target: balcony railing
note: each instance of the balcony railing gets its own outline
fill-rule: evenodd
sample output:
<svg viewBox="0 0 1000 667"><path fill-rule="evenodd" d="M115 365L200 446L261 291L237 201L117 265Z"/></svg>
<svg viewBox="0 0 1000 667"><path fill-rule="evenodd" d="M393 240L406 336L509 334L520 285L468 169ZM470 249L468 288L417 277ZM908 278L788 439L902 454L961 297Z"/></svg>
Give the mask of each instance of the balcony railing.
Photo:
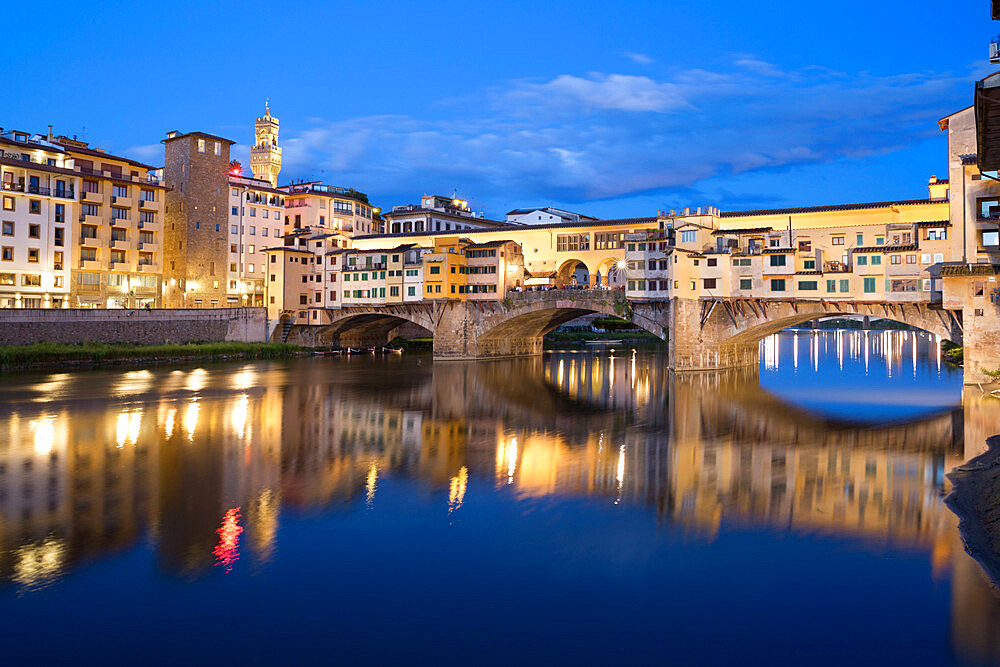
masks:
<svg viewBox="0 0 1000 667"><path fill-rule="evenodd" d="M17 183L9 182L5 182L1 184L3 190L19 192L24 192L25 188L25 184L22 182Z"/></svg>

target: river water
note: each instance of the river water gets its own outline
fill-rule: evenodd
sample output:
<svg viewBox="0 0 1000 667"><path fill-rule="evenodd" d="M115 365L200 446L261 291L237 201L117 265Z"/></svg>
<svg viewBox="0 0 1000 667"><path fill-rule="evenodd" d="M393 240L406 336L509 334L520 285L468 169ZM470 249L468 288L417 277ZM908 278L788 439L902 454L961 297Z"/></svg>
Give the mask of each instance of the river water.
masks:
<svg viewBox="0 0 1000 667"><path fill-rule="evenodd" d="M963 387L961 373L941 361L934 337L910 332L798 332L763 340L759 370L671 376L662 350L562 349L528 360L434 363L426 356L406 355L4 375L0 380L0 656L3 662L106 660L133 663L263 661L509 663L709 663L739 662L978 664L1000 660L1000 601L960 542L955 518L943 504L949 469L983 450L985 437L1000 431L1000 402Z"/></svg>

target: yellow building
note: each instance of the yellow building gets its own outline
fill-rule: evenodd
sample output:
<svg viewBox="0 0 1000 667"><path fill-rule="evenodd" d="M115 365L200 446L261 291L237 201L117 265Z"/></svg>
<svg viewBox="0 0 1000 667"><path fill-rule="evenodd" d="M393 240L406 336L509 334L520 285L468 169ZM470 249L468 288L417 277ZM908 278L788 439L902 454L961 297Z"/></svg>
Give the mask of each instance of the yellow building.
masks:
<svg viewBox="0 0 1000 667"><path fill-rule="evenodd" d="M425 300L444 299L466 301L466 276L467 262L464 251L467 243L456 237L438 237L433 240L433 251L423 255L424 295Z"/></svg>

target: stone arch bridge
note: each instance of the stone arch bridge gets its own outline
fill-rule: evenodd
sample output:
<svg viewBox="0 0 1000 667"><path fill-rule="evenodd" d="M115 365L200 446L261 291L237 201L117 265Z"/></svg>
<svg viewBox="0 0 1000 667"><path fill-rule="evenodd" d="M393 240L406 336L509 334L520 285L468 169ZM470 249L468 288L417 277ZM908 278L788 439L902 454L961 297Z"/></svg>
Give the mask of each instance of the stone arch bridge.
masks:
<svg viewBox="0 0 1000 667"><path fill-rule="evenodd" d="M404 328L409 334L420 332L433 337L434 359L473 359L507 357L541 354L543 335L578 316L595 313L621 316L669 343L670 368L679 371L714 370L758 363L759 340L788 327L828 316L866 316L889 319L922 329L960 345L962 340L961 312L915 303L903 303L778 299L721 299L717 298L625 301L623 289L584 289L513 292L502 301L446 301L350 307L328 311L329 323L322 325L295 325L287 341L308 345L364 346L382 344Z"/></svg>

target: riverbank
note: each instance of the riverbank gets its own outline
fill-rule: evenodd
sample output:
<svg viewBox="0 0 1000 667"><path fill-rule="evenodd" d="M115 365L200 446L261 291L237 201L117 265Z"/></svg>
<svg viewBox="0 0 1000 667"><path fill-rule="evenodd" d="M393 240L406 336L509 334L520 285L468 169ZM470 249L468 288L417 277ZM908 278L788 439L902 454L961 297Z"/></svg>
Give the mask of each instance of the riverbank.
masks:
<svg viewBox="0 0 1000 667"><path fill-rule="evenodd" d="M545 348L572 343L600 340L620 340L635 343L654 344L665 343L653 334L643 331L616 331L594 332L576 332L554 331L544 335L543 344Z"/></svg>
<svg viewBox="0 0 1000 667"><path fill-rule="evenodd" d="M981 566L995 586L1000 586L1000 435L986 439L989 449L984 453L955 468L948 476L952 483L952 491L945 499L945 503L959 517L959 530L966 550Z"/></svg>
<svg viewBox="0 0 1000 667"><path fill-rule="evenodd" d="M70 344L41 342L29 345L0 346L0 371L23 370L41 368L116 365L137 363L146 364L156 364L195 360L261 359L285 358L309 354L309 350L297 346L279 343L208 342L196 343L141 345L120 343L112 344L93 343L83 344Z"/></svg>

